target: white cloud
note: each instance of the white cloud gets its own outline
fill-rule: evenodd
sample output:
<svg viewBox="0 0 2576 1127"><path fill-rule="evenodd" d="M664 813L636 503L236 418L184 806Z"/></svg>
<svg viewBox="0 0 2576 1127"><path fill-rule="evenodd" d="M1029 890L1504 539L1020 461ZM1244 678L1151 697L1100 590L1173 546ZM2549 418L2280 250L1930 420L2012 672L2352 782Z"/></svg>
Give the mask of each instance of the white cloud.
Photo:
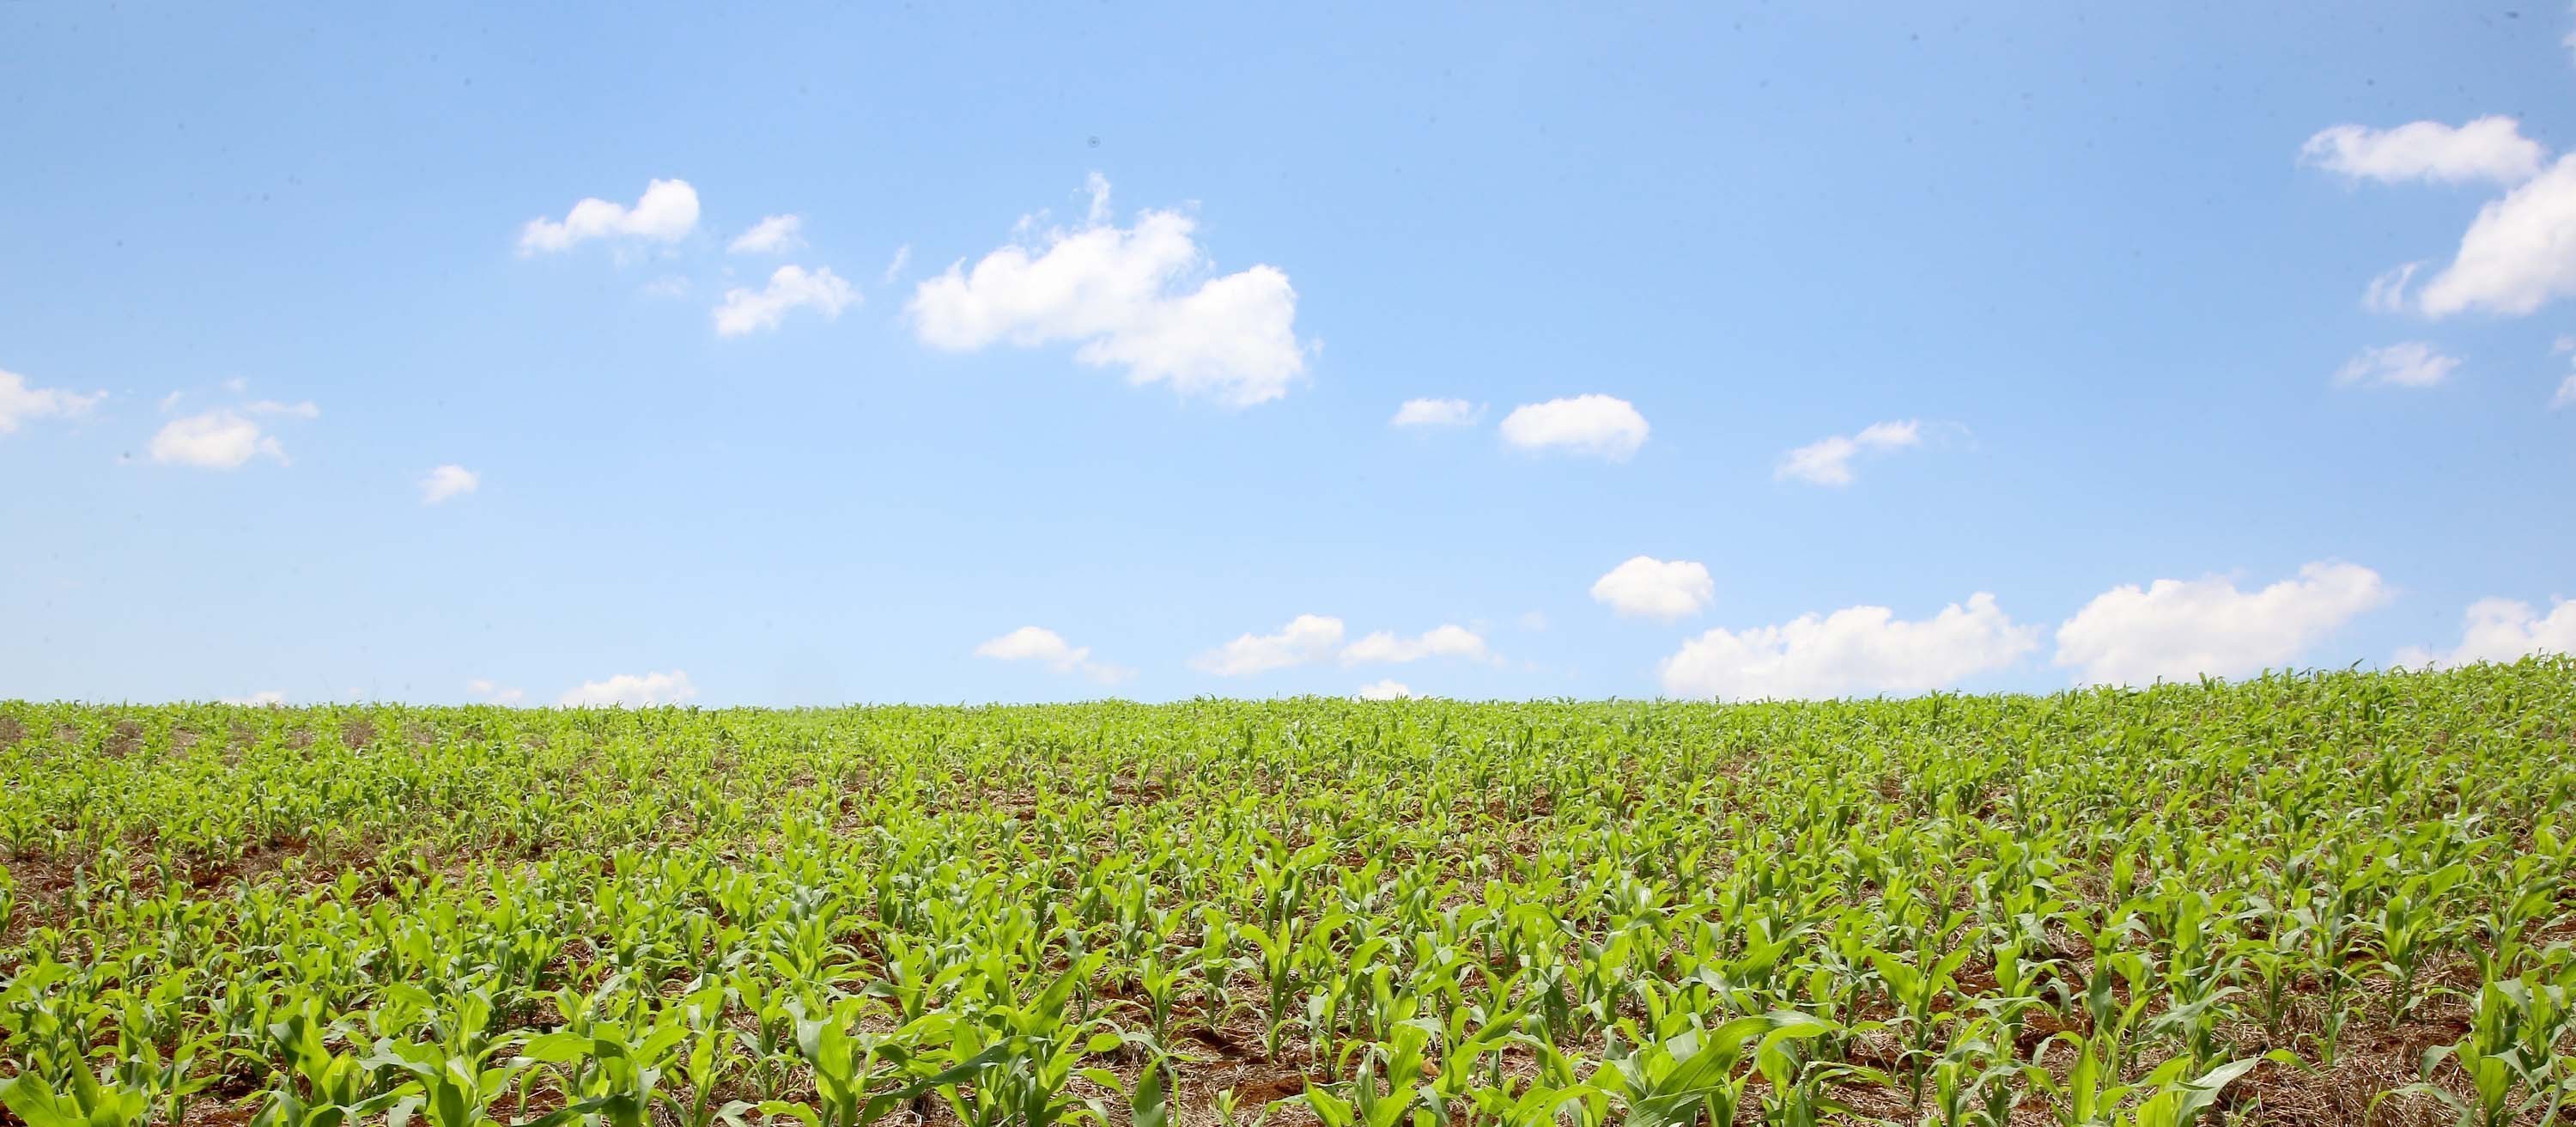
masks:
<svg viewBox="0 0 2576 1127"><path fill-rule="evenodd" d="M2363 306L2370 311L2382 313L2402 313L2408 308L2406 289L2423 262L2411 262L2384 272L2374 278L2367 288L2363 300Z"/></svg>
<svg viewBox="0 0 2576 1127"><path fill-rule="evenodd" d="M1609 605L1618 615L1674 621L1701 611L1714 600L1714 586L1706 566L1694 561L1665 561L1642 555L1629 559L1599 578L1589 590L1593 600Z"/></svg>
<svg viewBox="0 0 2576 1127"><path fill-rule="evenodd" d="M2364 348L2335 373L2334 382L2339 387L2365 386L2423 388L2435 386L2445 381L2460 362L2457 358L2443 355L2424 342L2403 342L2382 347Z"/></svg>
<svg viewBox="0 0 2576 1127"><path fill-rule="evenodd" d="M514 687L504 687L489 679L478 678L467 681L466 686L467 693L482 699L484 703L502 705L515 705L524 699L524 691Z"/></svg>
<svg viewBox="0 0 2576 1127"><path fill-rule="evenodd" d="M1530 631L1545 631L1549 625L1549 618L1543 611L1535 610L1525 611L1517 617L1518 624L1522 629Z"/></svg>
<svg viewBox="0 0 2576 1127"><path fill-rule="evenodd" d="M446 464L435 468L426 475L420 483L424 504L437 504L456 496L476 491L479 487L479 475L458 465Z"/></svg>
<svg viewBox="0 0 2576 1127"><path fill-rule="evenodd" d="M2461 644L2446 653L2413 646L2397 653L2394 664L2418 668L2463 665L2480 661L2507 662L2539 653L2576 653L2576 602L2557 600L2545 617L2528 603L2504 598L2488 598L2470 604L2465 614Z"/></svg>
<svg viewBox="0 0 2576 1127"><path fill-rule="evenodd" d="M1392 679L1385 679L1361 686L1356 694L1359 699L1366 701L1382 701L1409 698L1415 695L1409 686Z"/></svg>
<svg viewBox="0 0 2576 1127"><path fill-rule="evenodd" d="M2421 288L2416 303L2425 314L2438 317L2474 309L2510 315L2529 314L2550 300L2576 292L2576 153L2560 159L2545 172L2483 208L2462 239L2453 262Z"/></svg>
<svg viewBox="0 0 2576 1127"><path fill-rule="evenodd" d="M149 442L148 453L154 462L217 469L236 469L257 456L265 456L285 465L287 456L275 438L264 433L259 424L232 409L219 409L176 419L164 425Z"/></svg>
<svg viewBox="0 0 2576 1127"><path fill-rule="evenodd" d="M765 289L757 291L739 287L727 290L721 304L712 311L717 333L728 337L777 328L790 310L800 307L814 308L832 320L845 308L862 300L855 289L825 266L810 272L794 264L779 267L772 275Z"/></svg>
<svg viewBox="0 0 2576 1127"><path fill-rule="evenodd" d="M562 694L557 703L565 706L586 707L637 707L681 703L696 697L697 689L684 671L674 670L669 672L650 672L642 675L620 674L601 680L584 683Z"/></svg>
<svg viewBox="0 0 2576 1127"><path fill-rule="evenodd" d="M1474 421L1476 410L1468 401L1461 399L1416 398L1403 402L1390 421L1390 425L1402 427L1423 426L1457 426L1468 425Z"/></svg>
<svg viewBox="0 0 2576 1127"><path fill-rule="evenodd" d="M1649 424L1630 402L1598 393L1517 406L1500 424L1500 434L1507 443L1525 449L1557 448L1614 461L1626 461L1649 438Z"/></svg>
<svg viewBox="0 0 2576 1127"><path fill-rule="evenodd" d="M244 706L281 707L287 702L284 692L273 690L257 691L245 697L220 698L219 703Z"/></svg>
<svg viewBox="0 0 2576 1127"><path fill-rule="evenodd" d="M652 180L633 208L597 198L585 198L572 207L562 222L539 218L524 225L518 245L520 255L562 251L582 241L621 237L671 242L684 238L695 226L700 213L696 191L684 180Z"/></svg>
<svg viewBox="0 0 2576 1127"><path fill-rule="evenodd" d="M1904 420L1875 423L1852 436L1832 436L1786 452L1775 470L1775 480L1797 479L1815 484L1836 486L1847 485L1855 479L1850 463L1863 451L1889 451L1920 445L1920 421Z"/></svg>
<svg viewBox="0 0 2576 1127"><path fill-rule="evenodd" d="M1195 220L1177 211L1146 210L1129 229L1110 224L1107 182L1094 174L1090 215L1081 227L1048 229L1034 244L1012 244L990 252L967 270L962 261L918 285L907 309L921 342L946 351L974 351L1005 342L1022 347L1078 342L1075 360L1091 367L1122 367L1133 384L1167 382L1183 396L1204 396L1238 408L1281 398L1304 370L1304 356L1293 327L1296 295L1285 273L1266 264L1215 276L1212 261L1194 238ZM1032 230L1040 220L1029 216L1021 227Z"/></svg>
<svg viewBox="0 0 2576 1127"><path fill-rule="evenodd" d="M2203 675L2236 677L2285 666L2317 641L2355 616L2387 603L2394 595L2374 570L2349 563L2321 561L2302 566L2298 578L2280 581L2253 593L2240 591L2231 579L2215 576L2190 581L2159 579L2146 588L2126 584L2097 596L2058 628L2055 665L2077 668L2079 683L2145 684L2157 679L2184 680Z"/></svg>
<svg viewBox="0 0 2576 1127"><path fill-rule="evenodd" d="M2576 374L2571 374L2561 380L2549 404L2552 410L2561 409L2576 405Z"/></svg>
<svg viewBox="0 0 2576 1127"><path fill-rule="evenodd" d="M678 275L665 275L643 285L640 290L645 296L657 298L677 298L684 297L691 292L692 284L688 278Z"/></svg>
<svg viewBox="0 0 2576 1127"><path fill-rule="evenodd" d="M2542 145L2520 134L2515 118L2489 115L2456 127L2433 121L2418 121L2382 131L2352 124L2337 125L2313 135L2302 147L2302 161L2351 178L2385 182L2422 181L2448 182L2489 181L2510 186L2536 176L2547 153Z"/></svg>
<svg viewBox="0 0 2576 1127"><path fill-rule="evenodd" d="M1247 633L1222 646L1191 659L1191 665L1201 671L1227 677L1248 675L1323 660L1340 644L1345 633L1344 623L1339 618L1307 614L1296 617L1277 634L1257 635Z"/></svg>
<svg viewBox="0 0 2576 1127"><path fill-rule="evenodd" d="M14 372L0 370L0 435L16 431L23 420L47 417L68 417L84 413L105 397L104 391L83 395L57 388L31 388L26 378Z"/></svg>
<svg viewBox="0 0 2576 1127"><path fill-rule="evenodd" d="M732 254L777 254L800 248L805 244L801 236L801 218L793 214L766 216L731 241L726 248Z"/></svg>
<svg viewBox="0 0 2576 1127"><path fill-rule="evenodd" d="M1431 657L1462 657L1481 661L1493 658L1484 639L1475 632L1454 624L1444 624L1413 638L1403 638L1389 631L1377 631L1363 637L1341 651L1340 660L1345 665L1368 663L1407 663Z"/></svg>
<svg viewBox="0 0 2576 1127"><path fill-rule="evenodd" d="M909 264L911 255L911 247L907 244L897 247L881 277L882 284L892 284L901 276Z"/></svg>
<svg viewBox="0 0 2576 1127"><path fill-rule="evenodd" d="M976 656L1007 661L1037 661L1060 673L1079 673L1103 685L1117 684L1131 677L1135 671L1126 667L1091 661L1089 647L1073 647L1054 631L1034 626L1026 626L980 644L973 652Z"/></svg>
<svg viewBox="0 0 2576 1127"><path fill-rule="evenodd" d="M1821 617L1810 613L1785 624L1735 631L1715 628L1689 641L1660 667L1663 688L1671 695L1735 699L1804 698L1892 693L1916 693L1949 687L1968 677L2004 668L2038 647L2037 627L2016 625L1997 606L1991 594L1977 593L1963 606L1952 603L1930 619L1915 621L1896 620L1890 607L1856 605Z"/></svg>

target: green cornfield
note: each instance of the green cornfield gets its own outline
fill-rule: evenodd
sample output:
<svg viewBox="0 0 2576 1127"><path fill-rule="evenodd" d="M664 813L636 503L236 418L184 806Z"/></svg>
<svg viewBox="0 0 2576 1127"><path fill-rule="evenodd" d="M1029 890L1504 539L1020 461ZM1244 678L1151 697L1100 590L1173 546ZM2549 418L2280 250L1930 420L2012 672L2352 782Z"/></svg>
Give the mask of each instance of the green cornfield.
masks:
<svg viewBox="0 0 2576 1127"><path fill-rule="evenodd" d="M2576 659L2546 658L2433 673L2319 673L2123 690L1822 703L1226 701L780 710L0 705L0 1105L28 1127L486 1125L865 1127L869 1124L1817 1124L2568 1123L2576 1078Z"/></svg>

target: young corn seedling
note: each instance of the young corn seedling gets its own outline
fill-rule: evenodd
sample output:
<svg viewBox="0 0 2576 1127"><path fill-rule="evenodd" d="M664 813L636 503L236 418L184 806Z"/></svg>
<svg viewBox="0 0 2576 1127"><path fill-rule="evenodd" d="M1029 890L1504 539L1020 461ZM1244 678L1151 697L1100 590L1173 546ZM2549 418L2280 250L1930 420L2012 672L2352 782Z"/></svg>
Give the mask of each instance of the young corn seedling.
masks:
<svg viewBox="0 0 2576 1127"><path fill-rule="evenodd" d="M1995 1018L1982 1018L1958 1031L1951 1045L1928 1069L1928 1104L1922 1122L1928 1127L2005 1127L2019 1101L2022 1068L2014 1057L2013 1044Z"/></svg>
<svg viewBox="0 0 2576 1127"><path fill-rule="evenodd" d="M150 1123L154 1092L122 1082L111 1069L95 1074L85 1067L72 1070L69 1083L59 1091L41 1076L25 1073L0 1081L0 1103L31 1127L145 1127Z"/></svg>
<svg viewBox="0 0 2576 1127"><path fill-rule="evenodd" d="M2308 937L2283 914L2265 913L2278 927L2262 938L2242 937L2233 942L2238 973L2252 983L2248 993L2268 1039L2278 1044L2297 998L2296 989L2304 975L2308 953Z"/></svg>
<svg viewBox="0 0 2576 1127"><path fill-rule="evenodd" d="M1354 1046L1361 1058L1354 1079L1341 1088L1345 1095L1310 1082L1303 1094L1293 1099L1306 1105L1325 1127L1437 1127L1443 1120L1428 1098L1422 1082L1428 1074L1426 1049L1431 1033L1418 1025L1398 1026L1390 1041Z"/></svg>
<svg viewBox="0 0 2576 1127"><path fill-rule="evenodd" d="M2218 1098L2223 1089L2261 1062L2255 1058L2222 1063L2196 1075L2188 1074L2187 1061L2179 1057L2160 1066L2138 1087L2151 1093L2133 1109L2122 1112L2117 1121L2119 1127L2192 1127Z"/></svg>
<svg viewBox="0 0 2576 1127"><path fill-rule="evenodd" d="M1067 1090L1086 1056L1113 1052L1129 1042L1105 1018L1086 1022L1067 1020L1066 1009L1076 986L1096 972L1107 956L1095 952L1058 975L1033 999L995 1007L973 1022L959 1021L951 1032L950 1055L963 1061L942 1072L937 1091L961 1121L979 1127L1013 1124L1037 1127L1107 1117L1106 1108L1093 1098L1071 1096ZM1084 1077L1114 1088L1116 1077L1104 1071ZM962 1088L957 1081L972 1078L972 1090Z"/></svg>
<svg viewBox="0 0 2576 1127"><path fill-rule="evenodd" d="M825 1018L796 1021L796 1041L800 1054L812 1070L818 1099L814 1102L767 1100L756 1106L763 1114L792 1116L811 1127L868 1127L942 1084L953 1084L1006 1057L1003 1046L935 1070L918 1055L923 1045L956 1021L948 1015L931 1015L887 1033L853 1032L860 1015L861 1003L853 998L833 1008Z"/></svg>
<svg viewBox="0 0 2576 1127"><path fill-rule="evenodd" d="M349 1121L384 1112L396 1099L375 1069L371 1070L355 1052L333 1051L325 1041L335 1031L322 1020L319 1002L306 998L284 1012L283 1018L267 1027L272 1057L285 1065L285 1081L271 1091L252 1122L258 1127L341 1127Z"/></svg>
<svg viewBox="0 0 2576 1127"><path fill-rule="evenodd" d="M1973 952L1963 946L1943 957L1925 959L1928 965L1919 967L1887 951L1872 951L1869 958L1901 1016L1895 1023L1902 1028L1905 1045L1898 1064L1905 1072L1915 1107L1920 1107L1923 1099L1924 1072L1934 1056L1934 1046L1941 1041L1941 1026L1956 1016L1940 1006L1956 990L1955 974Z"/></svg>
<svg viewBox="0 0 2576 1127"><path fill-rule="evenodd" d="M2417 981L2427 957L2447 944L2452 925L2434 907L2447 892L2468 874L2467 866L2454 864L2432 873L2408 878L2381 907L2375 922L2379 940L2379 965L2388 987L2386 1007L2391 1024L2410 1015L2416 1002Z"/></svg>
<svg viewBox="0 0 2576 1127"><path fill-rule="evenodd" d="M2422 1069L2424 1079L2397 1091L2428 1094L2454 1113L2458 1127L2503 1127L2516 1122L2557 1123L2560 1112L2576 1102L2576 1056L2561 1051L2560 1043L2576 1033L2576 1012L2570 1009L2570 981L2535 981L2536 976L2485 984L2475 998L2470 1031L2459 1041L2427 1050ZM2464 1098L2432 1080L2446 1062L2465 1074L2472 1090ZM2576 981L2576 972L2560 977Z"/></svg>
<svg viewBox="0 0 2576 1127"><path fill-rule="evenodd" d="M1818 1127L1830 1118L1851 1115L1853 1108L1829 1094L1831 1086L1842 1082L1876 1087L1887 1085L1891 1079L1874 1069L1819 1060L1810 1052L1809 1035L1802 1033L1794 1038L1766 1039L1756 1047L1755 1067L1766 1083L1759 1110L1762 1122L1773 1127Z"/></svg>
<svg viewBox="0 0 2576 1127"><path fill-rule="evenodd" d="M1705 1112L1716 1123L1731 1123L1754 1071L1738 1069L1747 1059L1780 1052L1787 1043L1821 1036L1832 1029L1829 1023L1791 1010L1735 1019L1711 1029L1699 1029L1689 1013L1671 1014L1655 1039L1612 1054L1589 1084L1617 1099L1627 1111L1627 1122L1642 1127L1687 1127Z"/></svg>
<svg viewBox="0 0 2576 1127"><path fill-rule="evenodd" d="M686 1095L665 1090L662 1097L667 1108L683 1127L711 1127L719 1118L734 1119L750 1104L733 1100L720 1107L714 1103L715 1094L736 1065L732 1047L736 1044L723 1024L726 1011L726 992L721 985L710 985L683 999L677 1008L685 1036L667 1067L686 1090Z"/></svg>
<svg viewBox="0 0 2576 1127"><path fill-rule="evenodd" d="M583 1033L559 1032L537 1036L526 1043L514 1065L575 1065L560 1088L565 1106L537 1119L532 1127L551 1127L577 1119L610 1127L646 1127L654 1101L662 1095L660 1080L674 1050L690 1032L684 1024L665 1024L630 1036L623 1026L604 1022Z"/></svg>
<svg viewBox="0 0 2576 1127"><path fill-rule="evenodd" d="M447 1044L382 1041L365 1062L366 1066L409 1075L412 1079L398 1088L386 1114L389 1127L407 1127L414 1115L424 1115L430 1127L482 1127L499 1122L487 1108L521 1070L515 1063L489 1064L489 1059L502 1045L496 1042L472 1053L459 1053Z"/></svg>

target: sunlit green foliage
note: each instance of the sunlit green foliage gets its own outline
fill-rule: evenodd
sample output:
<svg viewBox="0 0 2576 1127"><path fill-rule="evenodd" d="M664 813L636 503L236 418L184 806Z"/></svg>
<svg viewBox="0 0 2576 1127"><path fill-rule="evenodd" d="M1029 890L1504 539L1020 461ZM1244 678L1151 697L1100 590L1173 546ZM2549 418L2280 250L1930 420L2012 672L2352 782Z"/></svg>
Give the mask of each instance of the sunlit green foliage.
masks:
<svg viewBox="0 0 2576 1127"><path fill-rule="evenodd" d="M1324 1122L1331 1125L1817 1123L2160 1125L2334 1117L2495 1125L2550 1122L2576 1098L2576 661L2543 659L2433 674L2339 673L2125 691L1815 704L1288 702L766 711L0 706L0 1106L31 1127L119 1127L254 1118L258 1127L794 1125Z"/></svg>

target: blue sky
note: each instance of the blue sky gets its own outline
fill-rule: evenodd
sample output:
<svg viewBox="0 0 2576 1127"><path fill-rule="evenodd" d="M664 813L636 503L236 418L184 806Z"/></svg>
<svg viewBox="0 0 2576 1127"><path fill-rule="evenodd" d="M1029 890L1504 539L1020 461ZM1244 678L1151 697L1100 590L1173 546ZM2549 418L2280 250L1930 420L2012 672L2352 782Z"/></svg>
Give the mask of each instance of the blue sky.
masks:
<svg viewBox="0 0 2576 1127"><path fill-rule="evenodd" d="M0 6L0 638L0 697L800 704L1409 691L1474 697L1827 695L2012 688L2576 648L2576 426L2568 337L2576 323L2576 64L2566 9L1965 6L1954 11L1312 7L1284 13L1102 4L1007 12L826 7L249 10Z"/></svg>

